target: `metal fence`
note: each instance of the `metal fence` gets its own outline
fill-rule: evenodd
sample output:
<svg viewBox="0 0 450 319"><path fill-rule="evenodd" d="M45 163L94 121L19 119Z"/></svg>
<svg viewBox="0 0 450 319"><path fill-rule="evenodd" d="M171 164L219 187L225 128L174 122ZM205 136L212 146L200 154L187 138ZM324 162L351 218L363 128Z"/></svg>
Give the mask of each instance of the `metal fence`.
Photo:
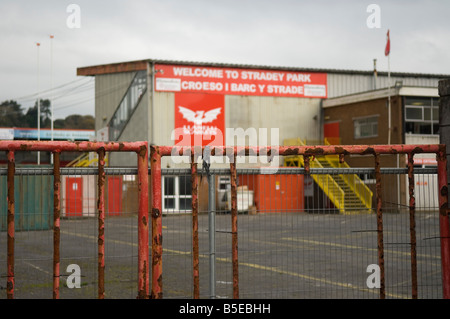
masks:
<svg viewBox="0 0 450 319"><path fill-rule="evenodd" d="M1 275L6 278L6 295L8 299L14 298L17 289L27 297L32 297L49 284L44 278L51 279L52 298L60 298L60 282L66 273L61 270L61 258L70 259L75 255L79 263L70 263L65 270L75 272L75 282L68 284L77 286L77 280L83 276L90 282L92 277L88 276L92 263L87 263L92 258L92 253L96 250L96 277L97 297L101 299L105 297L105 256L106 252L105 235L105 152L135 152L137 159L138 196L134 199L138 202L137 221L137 273L137 286L138 296L142 298L148 295L149 262L148 253L148 149L147 142L120 143L65 142L1 141L0 150L7 151L8 164L5 172L6 182L3 187L2 196L7 200L2 202L3 207L7 206L7 211L3 216L2 225L6 225L5 237L6 243L2 242L1 259L6 262L6 273ZM20 170L15 167L15 152L52 152L54 159L53 168L47 173L53 175L51 179L42 177L34 181L47 180L37 190L42 194L49 193L49 182L53 183L53 204L43 208L40 200L33 201L26 209L22 201L18 207L18 221L23 219L29 221L26 226L16 221L16 177ZM81 190L85 181L81 180L79 175L65 178L65 194L62 188L60 157L61 152L94 152L98 153L97 185L85 191L87 195L85 201L78 198L84 194ZM91 222L83 225L83 220L77 223L67 222L63 218L79 217L96 215L97 224ZM47 221L43 228L52 231L39 231L43 227L37 225L36 221L43 218ZM27 199L31 196L27 189L19 189L19 194ZM85 289L77 295L87 297L91 289ZM62 194L68 195L62 211ZM94 196L96 201L95 212L90 204ZM29 225L37 232L29 234ZM93 226L97 234L88 233ZM18 271L19 284L16 288L16 277ZM97 245L87 244L93 240L97 241ZM16 266L16 260L24 261ZM77 215L81 205L81 216ZM71 227L64 227L69 223Z"/></svg>
<svg viewBox="0 0 450 319"><path fill-rule="evenodd" d="M139 168L58 168L56 159L54 167L14 167L11 155L9 168L0 169L0 197L3 209L0 213L0 276L5 279L0 285L6 290L6 297L27 298L143 298L421 298L448 298L448 229L446 183L444 147L438 145L374 147L288 147L275 150L285 163L290 156L304 156L303 167L252 168L238 163L236 156L259 155L263 149L243 148L193 149L151 146L149 171L141 148L145 143L124 150L137 152ZM341 154L373 157L374 166L368 168L314 167L313 159L322 156ZM345 195L341 201L330 186L343 180L354 183L352 191L372 195L369 200L351 204L352 196ZM405 153L409 160L406 168L380 167L379 155ZM437 153L437 166L430 168L415 168L412 161L414 154ZM161 168L161 160L165 157L187 155L191 162L176 168ZM209 158L223 156L230 161L224 166L210 163ZM105 144L99 143L81 148L96 152L105 149ZM74 265L80 269L80 287L74 287ZM11 215L15 216L13 233L11 227ZM107 151L119 151L109 145Z"/></svg>
<svg viewBox="0 0 450 319"><path fill-rule="evenodd" d="M448 297L448 212L445 147L434 145L396 145L392 146L337 146L262 148L219 148L196 150L192 148L151 147L151 160L154 224L155 233L164 234L163 225L174 234L184 233L191 227L192 238L183 237L173 241L164 244L165 258L192 254L191 274L192 298L210 297L237 298L315 298L319 297L334 298L406 298L425 298ZM171 216L163 219L161 212L166 199L158 185L167 185L161 179L161 159L165 156L187 156L191 158L191 166L183 179L186 184L190 175L192 199L190 219ZM230 168L226 175L230 176L228 216L221 216L214 206L208 207L208 220L199 207L201 196L215 191L205 192L199 183L198 158L203 156L203 162L211 156L228 156ZM271 155L271 151L276 151L276 156L302 156L304 169L276 169L274 173L285 177L273 182L262 169L250 170L237 173L236 156ZM342 179L351 181L350 174L372 175L374 201L363 201L360 207L350 205L335 181L330 175L340 175ZM311 168L313 157L339 155L339 162L343 162L343 157L353 155L373 157L374 168L358 170L345 168ZM379 156L405 154L408 160L407 168L388 171L381 168ZM414 154L431 153L437 155L437 166L430 171L415 170L413 163ZM312 177L318 189L309 190L313 196L300 205L299 198L305 199L304 194L295 196L293 189L304 182L305 177ZM251 207L246 214L240 214L239 202L246 196L255 196L264 209ZM153 276L153 296L162 296L162 279ZM415 178L434 186L416 194ZM162 273L161 249L153 260L153 264L159 267L158 274ZM176 296L176 290L172 291L165 285L165 297ZM163 248L158 241L153 241L153 252ZM416 209L416 199L426 198L420 202L423 207ZM176 265L174 269L190 269L185 265ZM394 200L399 195L408 200L404 202ZM164 267L164 277L172 278ZM253 195L247 192L253 187ZM170 260L168 268L175 262ZM182 227L177 223L184 220ZM209 269L205 266L209 259Z"/></svg>

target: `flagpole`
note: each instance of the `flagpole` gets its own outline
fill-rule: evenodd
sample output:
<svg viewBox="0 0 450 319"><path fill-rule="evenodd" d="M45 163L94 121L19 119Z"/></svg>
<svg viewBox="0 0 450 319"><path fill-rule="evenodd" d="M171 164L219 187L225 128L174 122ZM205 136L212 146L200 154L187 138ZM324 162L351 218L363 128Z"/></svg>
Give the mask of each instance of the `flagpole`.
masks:
<svg viewBox="0 0 450 319"><path fill-rule="evenodd" d="M51 92L51 96L50 100L51 106L51 141L55 140L54 139L54 103L53 99L54 95L53 90L53 40L54 36L50 34L50 72ZM53 164L53 152L52 154L51 152L50 157L51 164Z"/></svg>
<svg viewBox="0 0 450 319"><path fill-rule="evenodd" d="M390 68L390 38L389 29L387 32L387 41L386 45L385 54L388 58L388 145L392 144L391 143L391 89Z"/></svg>
<svg viewBox="0 0 450 319"><path fill-rule="evenodd" d="M392 144L391 143L391 94L390 89L391 89L390 70L390 53L388 56L388 123L389 127L388 138L388 145Z"/></svg>

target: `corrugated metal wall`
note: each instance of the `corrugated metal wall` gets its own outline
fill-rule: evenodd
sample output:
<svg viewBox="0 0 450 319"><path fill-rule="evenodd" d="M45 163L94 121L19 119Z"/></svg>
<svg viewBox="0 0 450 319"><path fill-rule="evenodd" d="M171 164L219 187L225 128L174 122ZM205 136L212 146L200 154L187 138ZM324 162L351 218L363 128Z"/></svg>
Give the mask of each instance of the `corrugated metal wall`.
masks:
<svg viewBox="0 0 450 319"><path fill-rule="evenodd" d="M96 130L106 127L127 90L136 72L127 72L125 73L121 73L98 75L95 78L95 126Z"/></svg>
<svg viewBox="0 0 450 319"><path fill-rule="evenodd" d="M328 98L331 98L356 93L368 91L375 89L375 79L373 75L365 74L327 73ZM440 78L429 77L397 76L391 76L391 86L397 82L395 81L402 81L403 86L411 86L432 87L437 88ZM376 85L376 89L387 88L388 86L388 78L385 74L377 76Z"/></svg>
<svg viewBox="0 0 450 319"><path fill-rule="evenodd" d="M119 139L122 141L143 141L148 140L148 132L150 125L148 121L148 97L147 99L148 91L143 96L132 115L129 121L128 125L126 125ZM110 154L109 162L116 166L133 166L137 165L137 161L136 154L129 152L124 152L122 153L116 152Z"/></svg>
<svg viewBox="0 0 450 319"><path fill-rule="evenodd" d="M236 131L227 130L226 143L228 145L282 145L284 139L300 137L304 139L316 140L320 138L321 133L320 124L320 99L302 98L269 97L228 95L225 98L225 128L242 129L247 138L242 144L238 140ZM154 143L158 145L174 145L171 135L174 129L175 115L175 93L156 92L154 98L155 108L154 112L155 134ZM256 144L249 141L250 129L258 134ZM261 140L259 133L260 128L267 129L266 141ZM167 166L169 159L163 159L163 167ZM271 129L277 129L277 134L271 135Z"/></svg>
<svg viewBox="0 0 450 319"><path fill-rule="evenodd" d="M295 138L299 137L304 139L317 140L320 138L320 99L304 98L271 97L253 96L226 96L225 104L226 106L226 111L225 123L227 128L240 128L244 129L253 128L257 130L260 128L267 128L270 133L270 128L279 129L279 141L271 141L269 137L266 145L274 144L282 145L284 139L289 138ZM233 139L233 136L227 136L227 145L233 145ZM235 140L234 144L238 144Z"/></svg>
<svg viewBox="0 0 450 319"><path fill-rule="evenodd" d="M107 126L110 120L120 103L136 73L137 72L126 72L122 73L99 75L96 76L95 85L95 112L96 130L100 129ZM127 141L148 140L148 125L147 121L148 115L148 100L146 92L139 104L135 110L129 123L125 128L120 138L121 141ZM128 166L136 164L136 155L129 153L114 153L110 155L109 162L115 166Z"/></svg>
<svg viewBox="0 0 450 319"><path fill-rule="evenodd" d="M269 97L229 95L225 97L225 128L241 128L245 130L249 128L266 128L268 129L275 128L279 129L280 144L284 138L300 137L311 139L318 139L320 136L320 99L300 98ZM161 145L173 145L171 134L174 128L175 114L174 93L161 93L159 92L155 94L155 136L154 143ZM229 143L227 138L227 145L233 145Z"/></svg>
<svg viewBox="0 0 450 319"><path fill-rule="evenodd" d="M32 175L28 176L14 176L15 220L15 231L42 230L52 229L53 225L53 176L37 176ZM7 231L7 176L0 176L0 202L5 204L0 207L0 231Z"/></svg>
<svg viewBox="0 0 450 319"><path fill-rule="evenodd" d="M232 128L253 129L266 128L270 132L271 128L279 129L278 143L282 145L284 139L297 137L310 140L319 140L321 136L321 120L320 99L230 95L225 97L225 128ZM153 132L154 136L150 142L160 145L173 145L172 134L174 129L175 113L175 93L163 92L155 92L153 99L154 103L153 114L150 108L152 99L149 91L141 101L120 139L124 141L150 140ZM135 72L127 72L103 75L97 75L95 87L96 101L95 111L96 123L96 130L105 127L114 113L127 89L130 84ZM360 92L369 91L375 88L374 78L372 74L336 72L327 74L329 98ZM414 86L437 87L438 78L408 76L391 76L391 84L401 80L404 86ZM130 160L135 161L129 155L110 159L111 165L130 165ZM387 87L387 76L378 74L376 86L377 89ZM226 136L227 145L231 145L233 137ZM269 138L267 144L276 143ZM152 122L155 126L152 130Z"/></svg>
<svg viewBox="0 0 450 319"><path fill-rule="evenodd" d="M171 134L174 130L175 118L175 94L166 92L155 92L154 103L155 104L154 111L155 135L153 143L159 145L173 145L174 143L171 138Z"/></svg>

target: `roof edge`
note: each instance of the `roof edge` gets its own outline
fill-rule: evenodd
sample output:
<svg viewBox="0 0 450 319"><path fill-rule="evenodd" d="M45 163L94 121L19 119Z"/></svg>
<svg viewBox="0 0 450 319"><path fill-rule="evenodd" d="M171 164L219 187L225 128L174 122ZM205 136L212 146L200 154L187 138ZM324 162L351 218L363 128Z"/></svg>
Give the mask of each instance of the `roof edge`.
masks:
<svg viewBox="0 0 450 319"><path fill-rule="evenodd" d="M90 76L113 73L129 72L141 70L145 70L148 64L168 64L192 66L218 67L239 68L256 69L277 70L303 72L310 72L344 74L354 74L373 75L374 71L370 70L331 69L323 68L310 68L300 67L274 66L247 64L221 63L213 62L200 62L175 60L153 59L146 59L144 60L139 60L105 64L82 67L77 68L77 75L84 76ZM440 74L417 73L397 72L391 72L391 76L412 77L441 78L450 78L450 75ZM377 75L387 76L389 72L379 71L377 70Z"/></svg>
<svg viewBox="0 0 450 319"><path fill-rule="evenodd" d="M383 88L375 90L354 93L337 97L329 98L323 101L323 108L328 108L355 103L384 98L396 96L421 96L438 97L438 89L433 87L407 86L394 87L389 88Z"/></svg>
<svg viewBox="0 0 450 319"><path fill-rule="evenodd" d="M77 68L77 76L92 76L106 74L118 73L127 72L131 72L145 70L147 70L148 60L140 60L136 61L124 62L117 63L97 65Z"/></svg>

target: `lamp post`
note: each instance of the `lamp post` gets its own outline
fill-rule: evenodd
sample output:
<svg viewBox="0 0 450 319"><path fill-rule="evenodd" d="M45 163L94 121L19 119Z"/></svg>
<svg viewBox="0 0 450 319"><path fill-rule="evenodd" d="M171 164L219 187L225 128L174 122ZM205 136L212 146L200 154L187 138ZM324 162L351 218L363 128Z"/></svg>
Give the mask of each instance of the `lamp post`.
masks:
<svg viewBox="0 0 450 319"><path fill-rule="evenodd" d="M40 43L36 43L37 47L37 140L40 141L40 98L39 93L40 89L39 84L39 51ZM40 165L40 153L38 150L37 157L37 164Z"/></svg>
<svg viewBox="0 0 450 319"><path fill-rule="evenodd" d="M54 139L54 131L53 133L54 125L54 111L53 90L53 40L54 36L50 34L50 81L51 87L50 85L51 93L50 101L51 105L51 141L55 140ZM51 164L53 164L53 152L52 154L51 152L50 157Z"/></svg>

